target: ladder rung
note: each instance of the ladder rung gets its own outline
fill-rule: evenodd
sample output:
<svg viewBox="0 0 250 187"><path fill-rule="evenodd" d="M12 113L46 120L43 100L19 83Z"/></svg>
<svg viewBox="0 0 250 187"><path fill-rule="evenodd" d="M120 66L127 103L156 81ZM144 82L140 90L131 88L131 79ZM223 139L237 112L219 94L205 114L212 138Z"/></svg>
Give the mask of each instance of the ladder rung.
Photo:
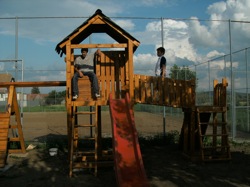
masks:
<svg viewBox="0 0 250 187"><path fill-rule="evenodd" d="M96 163L92 162L94 163L84 162L78 162L73 164L73 168L76 169L81 168L79 169L88 168L95 168L96 167Z"/></svg>
<svg viewBox="0 0 250 187"><path fill-rule="evenodd" d="M98 161L94 162L76 162L73 164L73 168L75 169L80 168L95 168L96 166L101 167L113 166L114 162L112 161Z"/></svg>
<svg viewBox="0 0 250 187"><path fill-rule="evenodd" d="M94 136L93 138L91 137L84 137L86 138L82 138L80 139L87 140L95 140Z"/></svg>
<svg viewBox="0 0 250 187"><path fill-rule="evenodd" d="M82 156L86 155L85 156L96 154L95 153L95 151L93 150L90 150L86 151L76 151L73 153L77 155L78 154ZM111 150L102 150L102 154L106 156L107 155L112 155L113 151Z"/></svg>
<svg viewBox="0 0 250 187"><path fill-rule="evenodd" d="M208 134L204 135L199 135L202 137L206 137L207 136L212 137L215 136L213 137L223 136L224 137L229 135L227 134Z"/></svg>
<svg viewBox="0 0 250 187"><path fill-rule="evenodd" d="M18 137L14 137L16 138L10 138L9 141L20 141L20 138Z"/></svg>
<svg viewBox="0 0 250 187"><path fill-rule="evenodd" d="M74 125L74 127L96 127L96 125Z"/></svg>
<svg viewBox="0 0 250 187"><path fill-rule="evenodd" d="M95 154L95 153L94 149L93 151L78 151L73 153L76 155L78 155L76 154L83 156L91 155Z"/></svg>
<svg viewBox="0 0 250 187"><path fill-rule="evenodd" d="M203 146L200 148L204 150L205 149L220 149L225 148L229 149L231 147L227 145L228 146L207 146L205 147Z"/></svg>
<svg viewBox="0 0 250 187"><path fill-rule="evenodd" d="M208 125L210 123L204 122L200 122L199 125Z"/></svg>
<svg viewBox="0 0 250 187"><path fill-rule="evenodd" d="M74 138L74 140L80 140L78 139L85 140L95 140L94 136L93 138L89 137L88 138L84 137L86 138Z"/></svg>
<svg viewBox="0 0 250 187"><path fill-rule="evenodd" d="M208 122L210 123L206 122L201 122L198 124L203 125L209 125L211 126L215 123ZM219 125L227 125L227 122L217 122L214 124Z"/></svg>
<svg viewBox="0 0 250 187"><path fill-rule="evenodd" d="M18 125L9 125L11 126L9 128L13 129L17 129L18 127Z"/></svg>
<svg viewBox="0 0 250 187"><path fill-rule="evenodd" d="M83 115L92 114L96 114L96 112L77 112L74 114Z"/></svg>

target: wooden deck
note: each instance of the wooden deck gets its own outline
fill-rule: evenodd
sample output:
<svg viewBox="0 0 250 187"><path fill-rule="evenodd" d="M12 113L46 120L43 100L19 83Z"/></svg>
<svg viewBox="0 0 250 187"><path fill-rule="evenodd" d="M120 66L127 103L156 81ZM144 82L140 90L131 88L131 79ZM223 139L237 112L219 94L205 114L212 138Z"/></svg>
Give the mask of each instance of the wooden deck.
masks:
<svg viewBox="0 0 250 187"><path fill-rule="evenodd" d="M175 107L183 108L181 107L190 107L195 105L195 80L186 81L180 80L175 80L168 78L163 79L160 77L140 75L135 75L133 80L134 84L134 96L133 101L134 103L147 104ZM78 85L79 87L79 98L75 102L76 106L85 105L94 105L95 102L98 102L98 105L108 105L109 94L111 93L118 99L123 98L128 90L128 88L125 83L127 82L120 81L116 81L113 79L106 79L106 77L98 77L100 88L100 92L101 98L96 99L92 96L91 89L91 84L87 76L79 79Z"/></svg>

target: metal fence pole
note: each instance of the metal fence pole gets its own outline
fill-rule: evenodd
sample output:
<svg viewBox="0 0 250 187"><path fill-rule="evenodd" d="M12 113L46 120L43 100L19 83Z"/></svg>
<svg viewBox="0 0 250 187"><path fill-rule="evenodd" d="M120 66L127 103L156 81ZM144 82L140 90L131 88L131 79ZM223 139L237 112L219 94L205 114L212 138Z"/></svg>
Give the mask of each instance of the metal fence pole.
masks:
<svg viewBox="0 0 250 187"><path fill-rule="evenodd" d="M163 106L163 135L165 141L166 133L166 113L165 106ZM161 19L161 35L162 43L162 47L164 47L164 29L163 31L164 28L164 24L163 26L164 22L162 21L164 21L162 17Z"/></svg>
<svg viewBox="0 0 250 187"><path fill-rule="evenodd" d="M248 49L245 49L245 57L246 71L246 95L247 99L246 97L247 101L247 129L248 133L250 128L249 127L249 114L248 110L249 102L249 98L248 93L249 95L248 88L248 60L247 55Z"/></svg>

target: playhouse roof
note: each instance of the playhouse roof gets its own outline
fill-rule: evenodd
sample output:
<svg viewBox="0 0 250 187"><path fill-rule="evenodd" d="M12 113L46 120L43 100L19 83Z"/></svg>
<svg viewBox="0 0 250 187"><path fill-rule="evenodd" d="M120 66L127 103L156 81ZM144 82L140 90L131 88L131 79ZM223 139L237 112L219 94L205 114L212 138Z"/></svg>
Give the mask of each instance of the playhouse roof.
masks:
<svg viewBox="0 0 250 187"><path fill-rule="evenodd" d="M102 13L102 12L99 8L93 15L66 37L59 43L57 44L56 49L57 53L61 56L66 53L66 44L70 42L70 44L79 44L84 40L90 35L93 33L105 33L107 34L119 43L128 43L129 40L131 40L133 44L133 50L135 51L139 45L141 43L137 40L127 32L115 23L108 17Z"/></svg>

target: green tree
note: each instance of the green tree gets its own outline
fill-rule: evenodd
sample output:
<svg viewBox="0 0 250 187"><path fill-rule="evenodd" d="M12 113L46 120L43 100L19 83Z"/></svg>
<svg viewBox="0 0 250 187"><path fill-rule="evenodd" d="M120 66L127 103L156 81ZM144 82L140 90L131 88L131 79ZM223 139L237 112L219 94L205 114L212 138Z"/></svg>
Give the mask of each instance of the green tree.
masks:
<svg viewBox="0 0 250 187"><path fill-rule="evenodd" d="M40 91L38 87L32 87L31 92L31 94L40 94Z"/></svg>
<svg viewBox="0 0 250 187"><path fill-rule="evenodd" d="M175 64L172 68L171 66L170 73L170 78L174 79L185 80L189 80L196 79L196 74L193 70L192 72L188 67L183 66L182 68L178 66Z"/></svg>
<svg viewBox="0 0 250 187"><path fill-rule="evenodd" d="M49 105L52 105L61 104L61 102L65 99L66 93L66 91L58 92L56 90L52 90L52 91L48 93L48 95L45 99L45 103Z"/></svg>

